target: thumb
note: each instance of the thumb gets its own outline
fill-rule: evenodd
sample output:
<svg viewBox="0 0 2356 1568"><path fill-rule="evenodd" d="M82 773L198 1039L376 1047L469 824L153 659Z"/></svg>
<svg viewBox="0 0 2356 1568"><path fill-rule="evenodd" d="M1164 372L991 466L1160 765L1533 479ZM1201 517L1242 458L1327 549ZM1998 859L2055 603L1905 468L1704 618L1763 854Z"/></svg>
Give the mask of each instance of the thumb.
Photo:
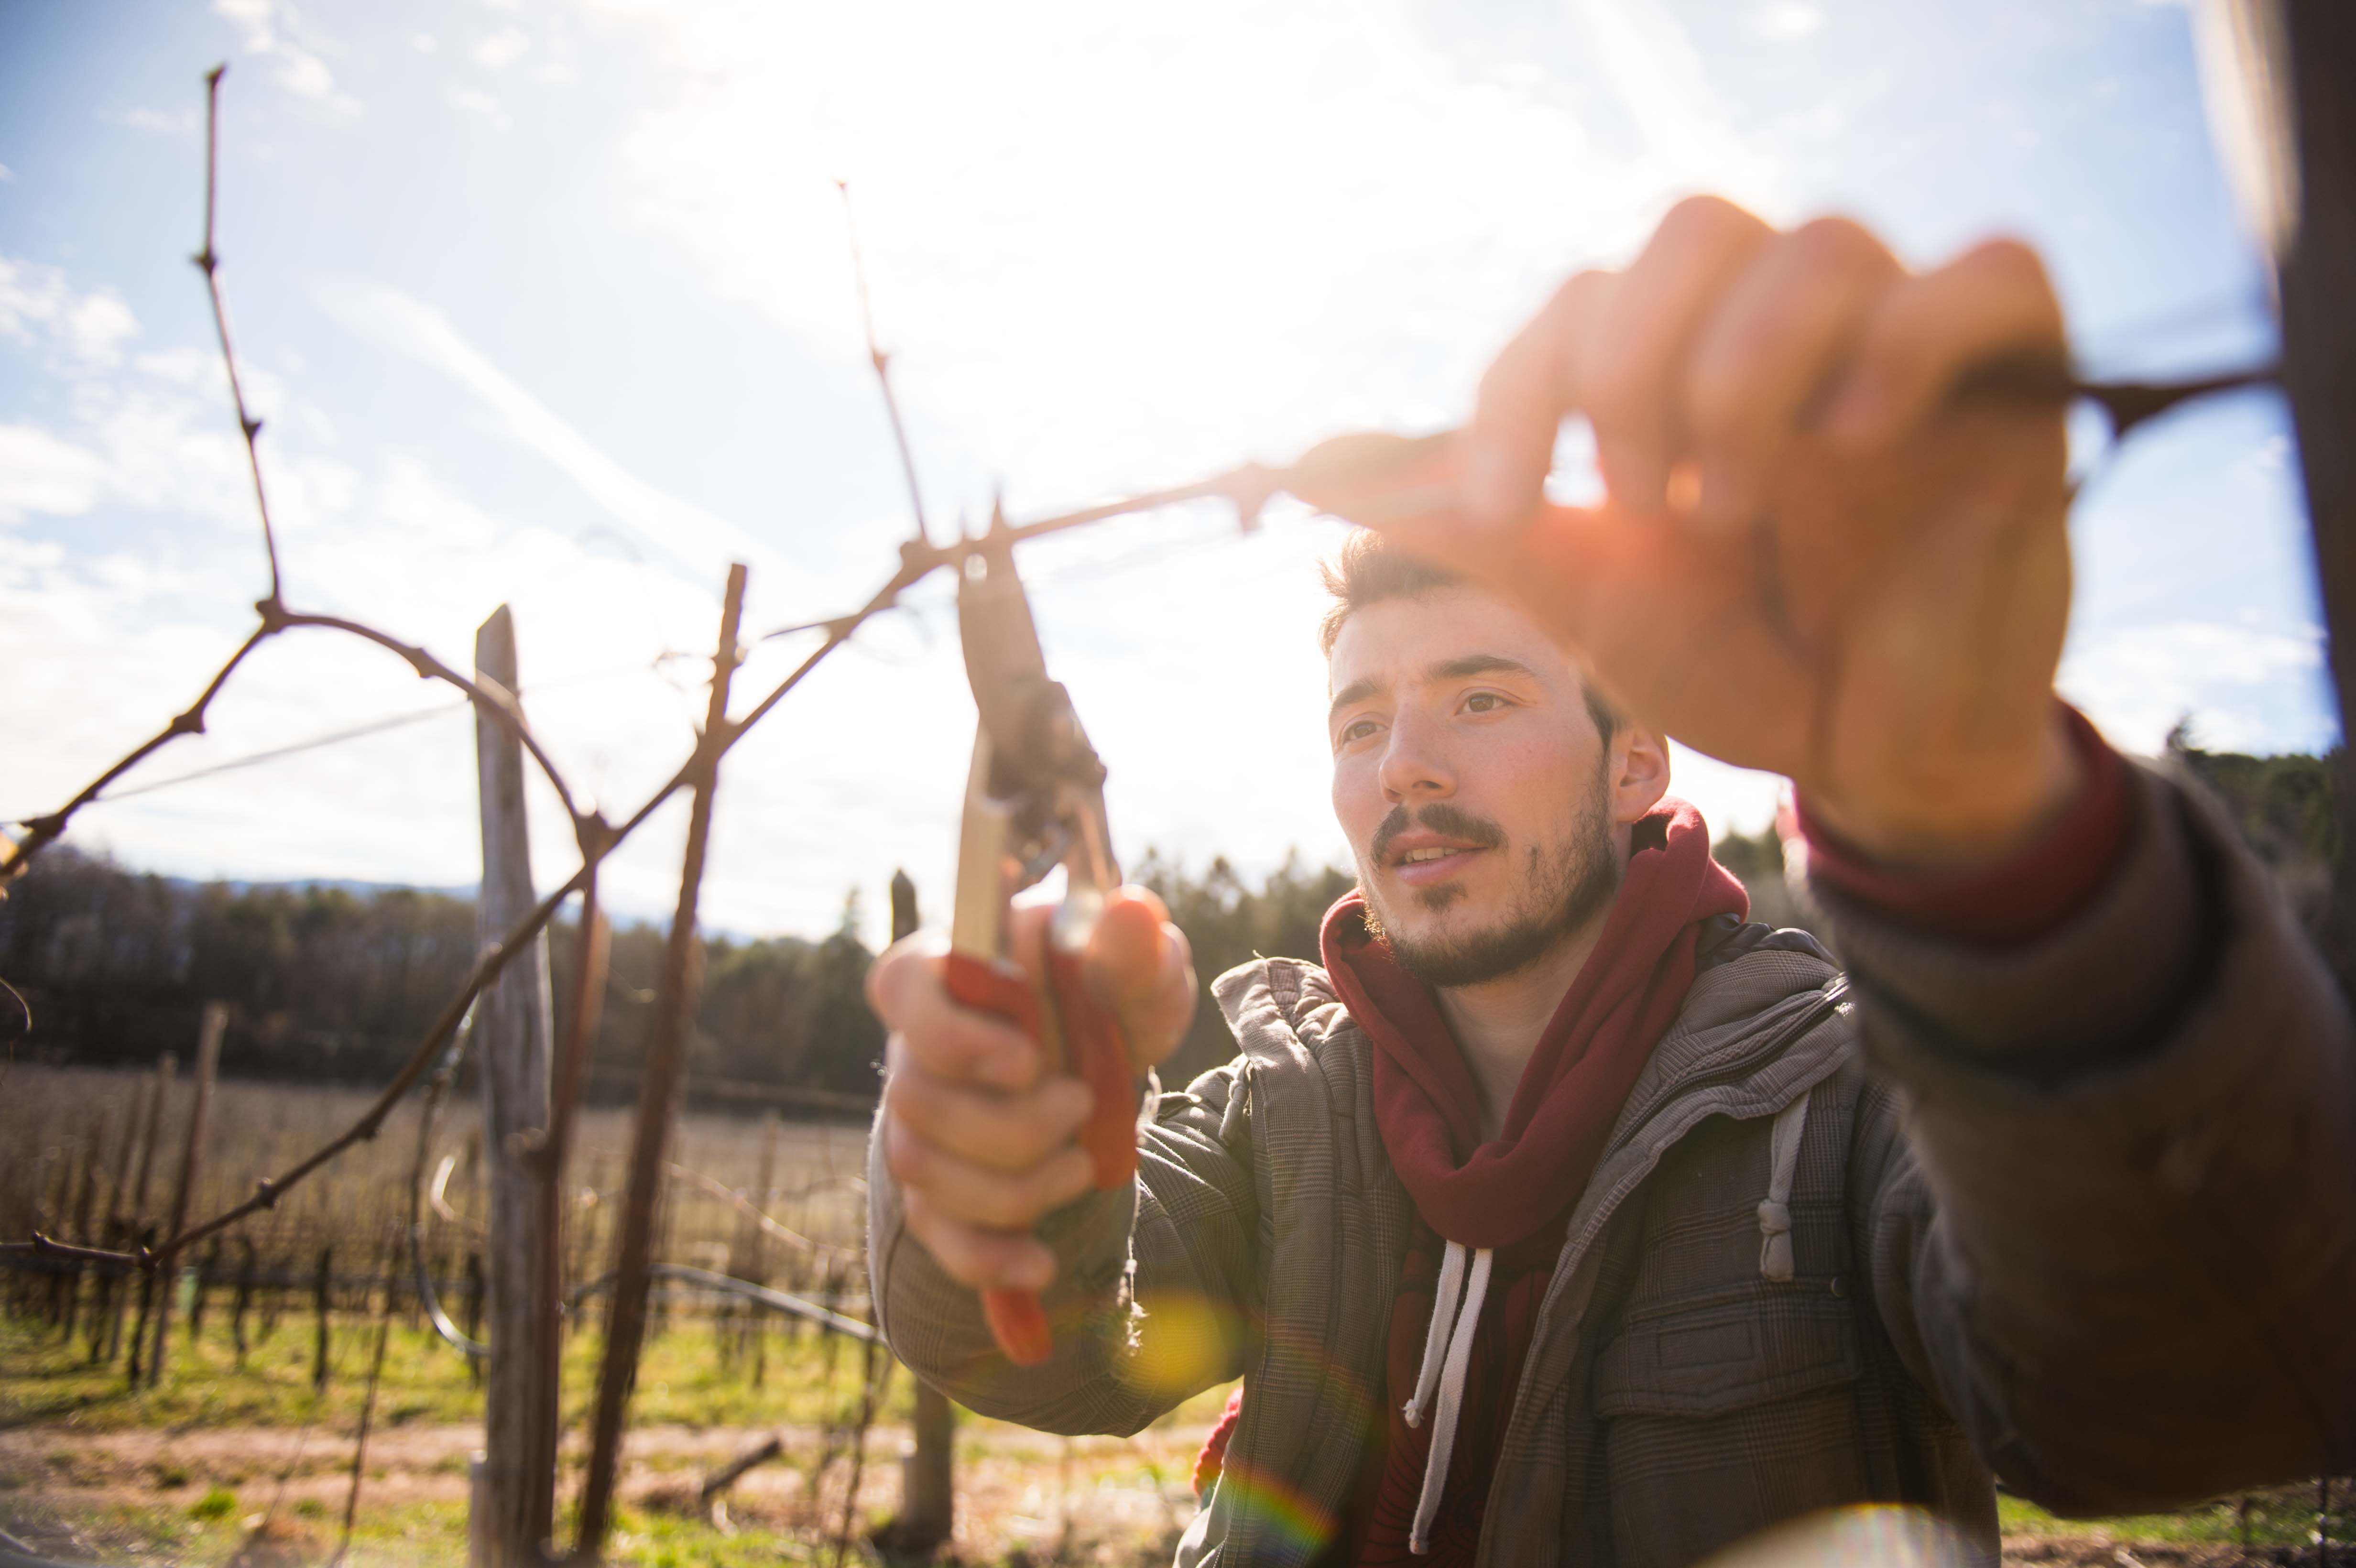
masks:
<svg viewBox="0 0 2356 1568"><path fill-rule="evenodd" d="M1141 1072L1165 1059L1183 1038L1196 1006L1196 985L1186 937L1169 921L1163 902L1150 891L1130 886L1110 895L1091 938L1087 959L1090 982L1118 1014L1135 1066Z"/></svg>

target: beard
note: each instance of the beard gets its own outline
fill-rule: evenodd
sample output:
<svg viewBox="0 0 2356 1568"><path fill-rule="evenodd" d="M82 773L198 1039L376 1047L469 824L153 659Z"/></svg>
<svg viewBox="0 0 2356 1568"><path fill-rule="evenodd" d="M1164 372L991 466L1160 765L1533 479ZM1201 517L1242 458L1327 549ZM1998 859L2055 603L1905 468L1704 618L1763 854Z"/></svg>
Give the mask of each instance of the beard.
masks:
<svg viewBox="0 0 2356 1568"><path fill-rule="evenodd" d="M1526 872L1510 909L1492 926L1424 941L1406 938L1385 925L1370 878L1361 875L1368 931L1408 974L1439 989L1477 985L1521 972L1590 922L1615 897L1622 876L1600 779L1582 799L1569 831L1557 846L1529 846L1526 855ZM1444 803L1435 803L1411 814L1398 806L1376 831L1369 859L1379 865L1383 848L1412 824L1511 852L1503 829ZM1450 883L1416 892L1416 901L1436 912L1465 897L1462 885Z"/></svg>

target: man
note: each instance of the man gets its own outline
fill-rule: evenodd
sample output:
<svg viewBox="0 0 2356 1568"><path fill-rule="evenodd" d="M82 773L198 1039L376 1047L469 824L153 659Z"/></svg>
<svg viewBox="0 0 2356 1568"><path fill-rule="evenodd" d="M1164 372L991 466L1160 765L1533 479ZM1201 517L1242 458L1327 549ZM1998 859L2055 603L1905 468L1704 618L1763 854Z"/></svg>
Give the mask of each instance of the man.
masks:
<svg viewBox="0 0 2356 1568"><path fill-rule="evenodd" d="M1628 272L1575 278L1495 362L1460 450L1459 505L1344 550L1327 624L1334 801L1361 881L1325 922L1323 965L1263 959L1216 984L1239 1056L1152 1106L1134 1189L1094 1194L1071 1136L1087 1100L1012 1029L948 1003L932 951L905 944L878 961L871 993L895 1035L871 1167L874 1294L897 1353L974 1409L1055 1431L1132 1431L1197 1388L1243 1374L1218 1477L1181 1562L1687 1563L1786 1518L1844 1503L1916 1503L1994 1556L1992 1477L2062 1512L2123 1511L2350 1466L2356 1396L2356 1052L2340 998L2228 827L2175 781L2121 761L2051 691L2069 598L2061 410L1954 395L1967 369L1996 356L2059 360L2061 316L2033 255L1999 242L1916 277L1854 224L1824 221L1788 234L1706 198L1676 208ZM1794 779L1810 870L1847 973L1805 936L1751 925L1694 811L1669 798L1665 735ZM1193 996L1183 942L1142 892L1110 911L1091 959L1145 1066L1177 1041ZM1020 1371L995 1355L975 1301L980 1285L1040 1288L1057 1328L1054 1360ZM1546 508L1538 490L1561 418L1590 419L1612 503L1592 514Z"/></svg>

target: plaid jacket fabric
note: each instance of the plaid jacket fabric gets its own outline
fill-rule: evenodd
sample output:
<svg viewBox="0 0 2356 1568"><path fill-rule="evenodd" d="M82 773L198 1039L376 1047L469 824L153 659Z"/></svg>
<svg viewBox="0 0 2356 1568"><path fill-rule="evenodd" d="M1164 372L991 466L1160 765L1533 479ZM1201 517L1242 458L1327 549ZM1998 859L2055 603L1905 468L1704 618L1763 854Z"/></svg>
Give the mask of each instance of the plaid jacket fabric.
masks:
<svg viewBox="0 0 2356 1568"><path fill-rule="evenodd" d="M1484 1563L1687 1563L1784 1519L1846 1503L1913 1502L1946 1520L1971 1556L1996 1555L1992 1468L2016 1489L2069 1511L2124 1510L2350 1463L2356 1349L2343 1303L2356 1297L2356 1071L2338 997L2231 833L2172 782L2143 774L2137 849L2097 906L2050 942L2000 954L1961 950L1890 927L1822 892L1850 968L1845 975L1805 936L1730 923L1713 932L1682 1014L1653 1052L1575 1211L1523 1373L1482 1530ZM889 1172L871 1165L871 1255L876 1301L900 1358L973 1409L1049 1431L1131 1433L1200 1388L1242 1374L1247 1391L1221 1480L1180 1548L1181 1563L1308 1563L1331 1538L1379 1412L1387 1318L1413 1212L1376 1134L1366 1042L1314 965L1279 958L1239 967L1215 987L1239 1055L1153 1106L1134 1189L1083 1198L1041 1227L1064 1265L1047 1298L1057 1349L1046 1366L1018 1371L996 1356L977 1306L905 1232ZM1803 1096L1807 1105L1789 1203L1793 1269L1782 1279L1762 1268L1771 1121Z"/></svg>

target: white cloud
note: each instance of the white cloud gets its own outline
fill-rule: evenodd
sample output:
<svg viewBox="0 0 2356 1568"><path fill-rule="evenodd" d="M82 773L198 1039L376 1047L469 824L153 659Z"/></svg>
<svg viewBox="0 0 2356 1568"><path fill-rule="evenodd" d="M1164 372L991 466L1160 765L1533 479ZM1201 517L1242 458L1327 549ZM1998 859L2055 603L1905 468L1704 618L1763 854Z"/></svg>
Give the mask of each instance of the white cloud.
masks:
<svg viewBox="0 0 2356 1568"><path fill-rule="evenodd" d="M0 183L13 183L17 177L14 170L5 164L0 164Z"/></svg>
<svg viewBox="0 0 2356 1568"><path fill-rule="evenodd" d="M86 296L74 304L66 314L64 325L78 353L87 360L110 365L119 361L121 345L138 332L138 324L127 305L112 294L100 293Z"/></svg>
<svg viewBox="0 0 2356 1568"><path fill-rule="evenodd" d="M1486 354L1567 271L1633 245L1668 197L1698 178L1772 196L1771 169L1742 143L1673 17L1579 5L1573 47L1600 37L1599 82L1625 70L1642 78L1643 147L1623 153L1591 137L1583 91L1503 52L1437 48L1409 0L1214 0L1180 16L1063 0L1020 15L937 2L919 11L720 4L687 9L609 0L599 7L639 37L660 92L621 138L616 180L625 218L688 254L722 297L745 302L844 364L862 358L835 178L851 182L882 333L917 417L948 422L1031 505L1292 449L1337 429L1374 422L1429 424L1462 414Z"/></svg>
<svg viewBox="0 0 2356 1568"><path fill-rule="evenodd" d="M1755 36L1773 41L1791 41L1813 36L1821 29L1826 20L1823 11L1816 5L1797 0L1772 0L1751 13L1749 25Z"/></svg>
<svg viewBox="0 0 2356 1568"><path fill-rule="evenodd" d="M336 51L333 44L304 23L296 7L281 0L214 0L214 12L238 27L248 52L276 61L276 83L314 110L334 118L348 119L360 112L359 101L339 89L323 54Z"/></svg>
<svg viewBox="0 0 2356 1568"><path fill-rule="evenodd" d="M220 379L218 356L189 345L184 345L175 348L141 354L133 360L134 367L142 373L184 387L209 384Z"/></svg>
<svg viewBox="0 0 2356 1568"><path fill-rule="evenodd" d="M103 475L99 457L32 425L0 425L0 522L17 521L27 512L76 516L90 509Z"/></svg>
<svg viewBox="0 0 2356 1568"><path fill-rule="evenodd" d="M2281 750L2286 740L2320 749L2331 738L2318 733L2286 738L2281 711L2303 684L2322 679L2323 637L2318 627L2280 630L2190 621L2137 627L2113 633L2083 648L2072 648L2060 675L2058 686L2118 743L2135 752L2155 752L2178 720L2190 719L2202 743L2217 750Z"/></svg>
<svg viewBox="0 0 2356 1568"><path fill-rule="evenodd" d="M120 114L103 117L126 127L161 134L178 136L189 133L198 128L198 117L192 110L175 114L146 107L135 107Z"/></svg>
<svg viewBox="0 0 2356 1568"><path fill-rule="evenodd" d="M31 348L70 415L70 424L21 435L15 458L32 466L8 485L5 510L80 514L102 500L212 520L240 532L254 526L251 479L217 353L187 344L133 355L128 377L122 373L126 346L140 331L130 308L111 292L79 290L63 271L0 256L0 337ZM322 456L265 447L264 466L283 527L294 531L341 513L350 503L354 481L343 464ZM242 367L250 408L273 423L283 411L308 416L311 411L291 406L282 383L265 367L249 362Z"/></svg>
<svg viewBox="0 0 2356 1568"><path fill-rule="evenodd" d="M452 103L455 106L482 117L495 128L503 131L509 127L509 120L500 101L493 95L480 89L466 87L453 87L450 95Z"/></svg>
<svg viewBox="0 0 2356 1568"><path fill-rule="evenodd" d="M864 363L835 178L850 179L883 338L926 456L948 440L1006 479L1014 514L1296 449L1349 427L1428 428L1461 417L1492 347L1570 269L1626 255L1673 196L1704 182L1773 209L1781 170L1752 146L1660 0L1603 16L1561 8L1547 24L1591 80L1562 80L1519 49L1437 44L1415 0L1209 0L1179 15L1061 0L1013 14L934 1L911 9L594 0L657 84L618 143L614 183L624 219L679 251L723 300L743 304L847 369ZM1049 655L1109 763L1116 839L1130 857L1149 844L1265 869L1296 845L1315 861L1344 853L1327 807L1313 558L1334 541L1326 526L1279 520L1248 543L1101 576L1057 574L1138 552L1143 540L1215 528L1197 512L1035 549L1036 601ZM781 920L788 899L822 901L853 874L874 886L904 859L929 894L943 884L972 716L954 659L954 624L936 614L929 646L910 617L877 629L873 659L847 652L746 748L724 817L741 864L797 867L797 876L714 887L716 899ZM1683 756L1678 785L1721 826L1756 827L1772 808L1775 783ZM1204 777L1203 712L1248 715L1249 789ZM1598 96L1636 135L1594 135ZM987 498L933 493L937 512Z"/></svg>
<svg viewBox="0 0 2356 1568"><path fill-rule="evenodd" d="M343 314L387 345L446 375L482 404L506 439L545 460L576 485L586 496L658 551L688 565L699 581L717 581L728 560L769 560L769 551L738 527L654 486L632 474L491 362L437 310L398 291L380 289L341 304Z"/></svg>
<svg viewBox="0 0 2356 1568"><path fill-rule="evenodd" d="M651 673L660 649L708 644L712 612L708 593L484 509L413 455L396 454L366 484L353 476L335 528L303 532L287 553L297 603L369 621L465 668L475 627L501 602L512 603L521 631L524 677L536 726L578 784L627 809L668 775L690 747L695 700ZM0 811L47 810L184 704L243 633L259 571L258 551L208 549L192 556L66 549L0 532L0 665L20 677L0 685L0 731L42 736L40 747L0 747ZM107 842L134 863L187 875L394 877L431 884L464 883L475 876L472 731L463 717L92 810L77 834ZM268 643L221 693L203 735L175 743L146 776L180 771L422 704L416 677L391 655L332 633L299 631ZM659 822L616 863L613 890L625 912L659 915L676 875L678 836ZM549 796L535 795L537 871L544 887L571 872L573 847ZM821 927L841 890L830 886L779 914L772 889L765 924ZM27 443L0 433L0 475L14 475ZM281 484L282 507L296 511L301 484ZM287 465L306 477L316 471L297 453ZM742 900L725 918L743 923Z"/></svg>
<svg viewBox="0 0 2356 1568"><path fill-rule="evenodd" d="M510 27L483 37L475 46L472 55L477 63L494 71L502 70L526 52L530 46L530 39L519 28Z"/></svg>
<svg viewBox="0 0 2356 1568"><path fill-rule="evenodd" d="M1709 190L1744 201L1774 217L1789 205L1778 171L1762 152L1738 130L1729 111L1710 85L1701 58L1681 23L1662 0L1569 0L1569 8L1602 82L1640 133L1655 180L1681 190Z"/></svg>
<svg viewBox="0 0 2356 1568"><path fill-rule="evenodd" d="M43 343L91 366L110 366L119 361L122 345L139 331L136 320L127 304L111 291L76 292L61 270L0 255L0 336L29 344Z"/></svg>

